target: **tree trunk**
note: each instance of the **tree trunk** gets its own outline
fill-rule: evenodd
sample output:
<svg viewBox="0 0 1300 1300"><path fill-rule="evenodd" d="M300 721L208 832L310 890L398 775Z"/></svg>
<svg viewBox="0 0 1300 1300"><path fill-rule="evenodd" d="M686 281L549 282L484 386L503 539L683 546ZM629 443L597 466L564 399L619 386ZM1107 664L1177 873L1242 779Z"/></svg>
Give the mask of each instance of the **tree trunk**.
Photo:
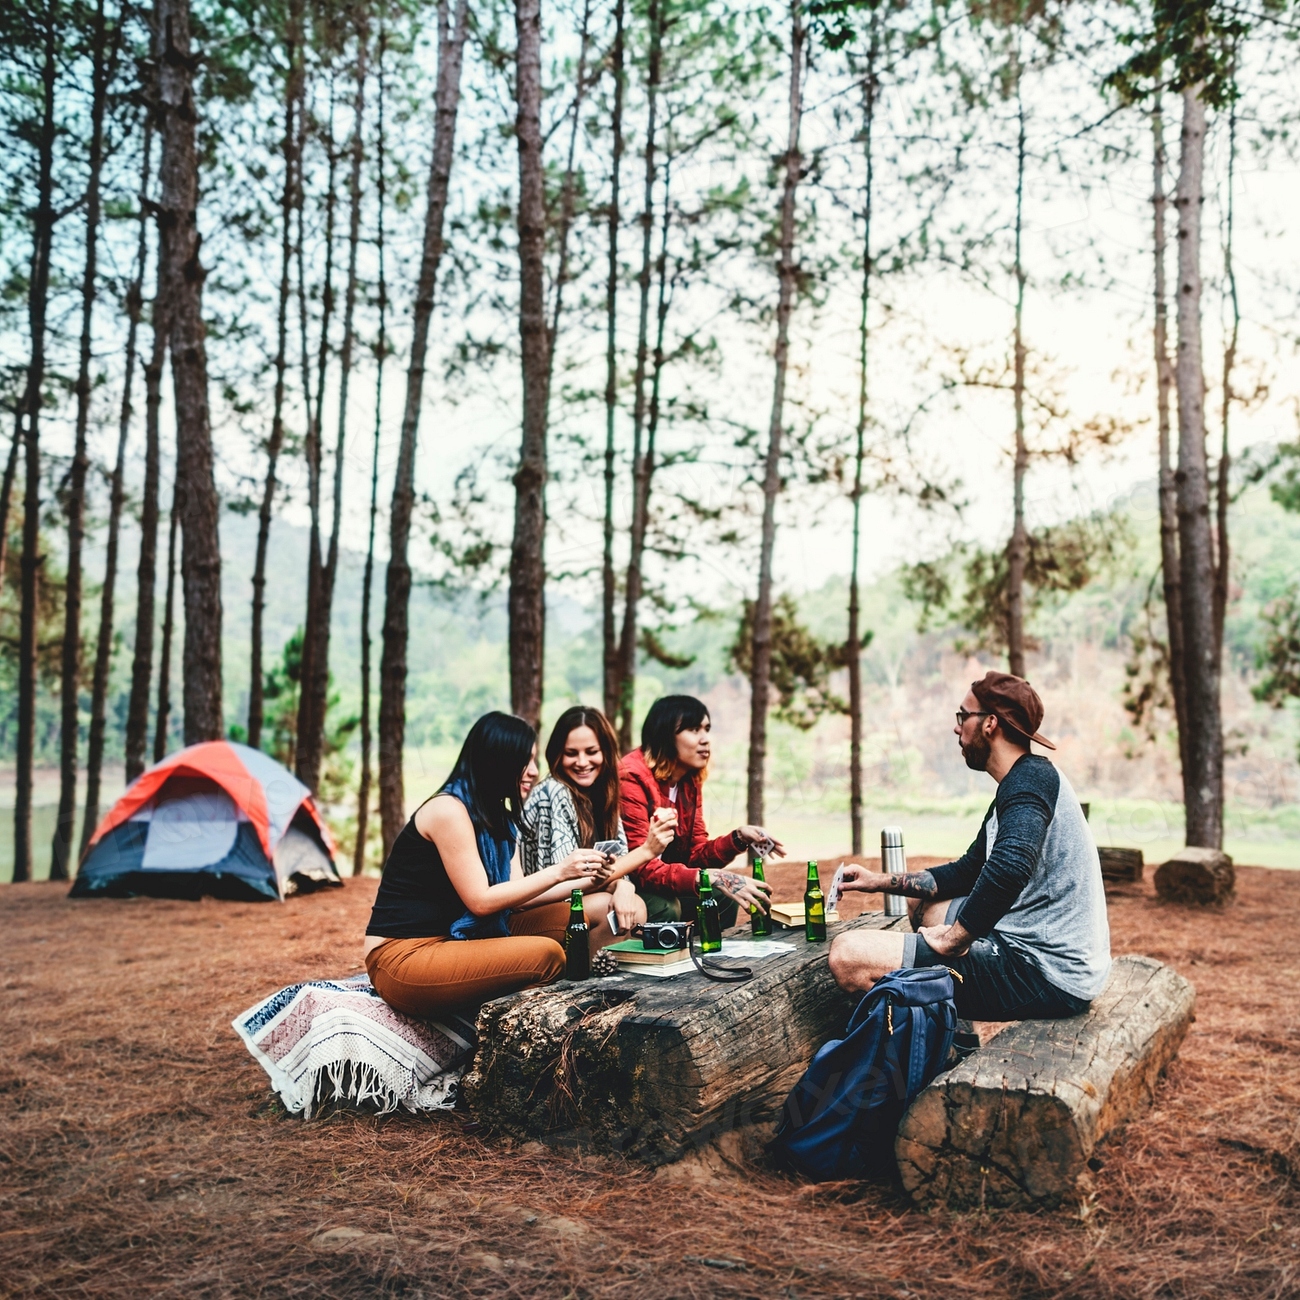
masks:
<svg viewBox="0 0 1300 1300"><path fill-rule="evenodd" d="M28 296L30 355L21 410L26 414L25 457L25 486L19 644L16 778L14 815L14 882L31 879L33 861L32 810L35 733L38 586L43 558L40 554L40 485L39 420L44 392L46 327L53 229L56 219L52 206L52 174L56 131L55 110L57 28L53 3L44 12L44 45L41 73L42 114L37 147L38 176L37 204L33 220L33 248Z"/></svg>
<svg viewBox="0 0 1300 1300"><path fill-rule="evenodd" d="M540 726L544 667L546 486L547 468L547 410L549 390L550 352L545 306L545 244L546 226L541 120L541 0L516 0L516 134L519 160L518 239L520 266L519 320L523 398L521 450L518 468L514 476L515 512L508 599L511 709L536 728Z"/></svg>
<svg viewBox="0 0 1300 1300"><path fill-rule="evenodd" d="M1179 289L1177 303L1178 342L1176 372L1179 414L1179 455L1176 479L1187 695L1187 767L1184 775L1186 843L1191 847L1222 848L1223 747L1214 603L1214 569L1210 523L1201 332L1201 291L1200 256L1205 120L1199 85L1184 90L1180 167L1176 198L1179 216Z"/></svg>
<svg viewBox="0 0 1300 1300"><path fill-rule="evenodd" d="M141 535L136 588L136 627L125 745L125 775L128 785L145 770L145 756L148 743L149 692L152 669L161 457L160 420L162 377L166 353L167 327L160 268L158 284L152 309L153 344L151 357L144 367L146 395L146 454L141 516Z"/></svg>
<svg viewBox="0 0 1300 1300"><path fill-rule="evenodd" d="M8 552L9 519L13 488L16 475L19 453L23 436L23 412L20 406L15 418L14 429L0 487L0 593L3 592Z"/></svg>
<svg viewBox="0 0 1300 1300"><path fill-rule="evenodd" d="M624 144L622 126L625 85L624 68L624 0L615 0L615 34L611 58L614 87L612 119L612 167L610 200L607 218L608 240L608 266L606 296L606 384L605 388L606 434L604 465L604 505L602 583L603 701L606 717L616 718L621 696L615 622L616 589L614 551L615 421L617 405L617 332L618 242L620 218L620 172Z"/></svg>
<svg viewBox="0 0 1300 1300"><path fill-rule="evenodd" d="M1175 484L1170 451L1170 393L1174 384L1173 368L1167 351L1166 212L1168 202L1163 184L1166 164L1162 103L1157 96L1152 111L1153 148L1154 278L1154 341L1157 387L1160 534L1163 587L1166 614L1170 687L1173 700L1180 755L1180 774L1187 772L1186 744L1187 730L1185 664L1178 545L1178 525Z"/></svg>
<svg viewBox="0 0 1300 1300"><path fill-rule="evenodd" d="M871 243L874 188L874 119L878 94L877 65L879 50L878 17L873 9L868 61L861 84L863 104L863 142L865 169L864 201L863 262L859 330L859 387L854 460L852 544L846 656L849 684L850 724L850 793L851 853L863 853L862 740L863 736L859 567L861 534L861 513L869 389L869 312L873 250Z"/></svg>
<svg viewBox="0 0 1300 1300"><path fill-rule="evenodd" d="M321 670L320 656L323 625L327 628L329 618L324 606L325 562L322 552L323 426L324 400L329 357L329 333L334 300L333 269L337 158L333 130L334 106L334 75L331 71L329 100L324 139L327 157L324 242L325 259L322 289L314 410L304 448L308 471L310 524L308 558L307 604L303 638L296 731L295 773L314 792L318 787L324 728L323 705L317 706L327 694L327 667L324 688L318 692L318 680Z"/></svg>
<svg viewBox="0 0 1300 1300"><path fill-rule="evenodd" d="M172 502L169 514L169 532L167 562L167 574L159 669L158 699L156 712L153 762L158 763L167 755L171 702L170 694L171 678L171 655L174 625L176 561L178 526L183 488L178 478L174 485Z"/></svg>
<svg viewBox="0 0 1300 1300"><path fill-rule="evenodd" d="M185 627L183 661L184 738L187 745L223 735L219 503L214 477L202 295L203 273L196 216L198 192L197 113L191 85L196 59L191 50L189 0L155 0L156 37L159 43L159 111L161 139L160 262L168 314L174 397L178 431L177 474L185 489L181 495L182 569Z"/></svg>
<svg viewBox="0 0 1300 1300"><path fill-rule="evenodd" d="M331 533L324 560L318 564L315 610L309 612L304 644L305 652L299 715L297 764L300 778L315 792L319 785L328 709L330 626L339 547L349 385L353 351L358 249L360 237L360 182L363 153L364 85L366 74L367 22L363 8L357 15L358 51L356 59L355 124L352 143L349 188L349 258L345 291L344 336L341 344L338 425L334 461ZM332 129L329 133L330 160L326 231L327 246L326 274L317 393L318 435L315 443L317 488L319 498L323 400L327 353L327 333L333 298L331 277L335 196L334 177L335 158Z"/></svg>
<svg viewBox="0 0 1300 1300"><path fill-rule="evenodd" d="M147 198L150 173L152 137L151 125L146 121L140 192L140 225L135 276L127 291L128 330L125 353L125 366L116 457L110 487L110 505L104 579L92 685L91 717L88 741L86 798L78 857L83 857L98 822L106 722L106 703L113 644L114 604L124 484L125 459L132 414L132 393L139 323L142 309L142 291L148 248Z"/></svg>
<svg viewBox="0 0 1300 1300"><path fill-rule="evenodd" d="M60 792L51 851L50 879L68 880L73 850L80 721L82 558L88 454L87 443L91 389L90 376L93 314L97 285L97 262L106 85L105 25L103 0L97 0L92 39L92 85L84 263L81 291L82 315L76 397L74 446L65 505L68 529L68 542L61 663Z"/></svg>
<svg viewBox="0 0 1300 1300"><path fill-rule="evenodd" d="M375 350L377 370L375 396L367 555L364 569L361 608L361 701L360 724L361 763L358 797L357 833L353 861L353 876L359 876L364 868L368 829L372 774L371 761L371 606L374 565L374 550L378 504L379 458L382 415L384 365L387 353L386 334L387 299L385 269L385 236L384 215L386 198L384 113L385 107L384 59L386 51L386 35L383 10L381 6L377 64L377 120L376 167L378 290L379 329Z"/></svg>
<svg viewBox="0 0 1300 1300"><path fill-rule="evenodd" d="M403 763L408 632L411 579L408 550L414 496L414 461L429 332L439 265L444 246L443 227L453 158L460 83L468 15L468 0L457 0L453 25L448 26L448 0L440 0L438 13L439 55L435 97L436 117L422 257L414 308L410 364L390 516L390 556L387 570L381 663L378 749L380 776L380 807L385 858L404 821Z"/></svg>
<svg viewBox="0 0 1300 1300"><path fill-rule="evenodd" d="M1232 380L1239 339L1240 311L1233 251L1235 204L1234 199L1236 144L1236 96L1229 100L1228 165L1223 257L1225 278L1228 288L1230 315L1228 338L1224 348L1222 374L1222 435L1216 487L1216 555L1214 598L1214 624L1217 669L1222 675L1223 641L1230 582L1229 508L1230 500L1230 411L1233 398Z"/></svg>
<svg viewBox="0 0 1300 1300"><path fill-rule="evenodd" d="M764 503L761 530L759 579L755 605L751 657L751 711L747 782L747 821L760 824L764 815L764 789L771 660L773 554L776 528L776 503L782 487L781 470L785 387L789 353L789 326L797 285L797 269L794 256L796 194L802 168L799 139L802 108L802 69L804 34L801 5L796 1L791 7L791 35L788 132L781 214L774 388L763 484Z"/></svg>
<svg viewBox="0 0 1300 1300"><path fill-rule="evenodd" d="M281 272L278 300L274 393L271 427L267 445L267 467L261 503L252 587L248 745L260 749L264 714L263 635L267 557L277 479L278 459L283 447L284 433L283 411L286 394L288 318L293 254L292 224L296 199L301 190L296 114L302 110L303 87L300 10L291 7L287 44L288 70L285 93L284 176L281 198Z"/></svg>
<svg viewBox="0 0 1300 1300"><path fill-rule="evenodd" d="M1025 676L1024 578L1027 558L1028 536L1025 520L1024 482L1028 467L1025 421L1026 353L1023 332L1023 321L1026 281L1022 252L1023 226L1023 206L1026 154L1025 109L1022 95L1021 72L1017 57L1015 68L1018 131L1014 267L1016 298L1014 321L1013 396L1015 435L1013 482L1013 529L1008 548L1007 591L1007 632L1009 671L1020 678Z"/></svg>
<svg viewBox="0 0 1300 1300"><path fill-rule="evenodd" d="M657 175L657 105L662 72L662 42L664 26L661 0L649 0L647 16L650 39L646 86L647 102L647 123L644 162L643 206L640 221L642 232L641 268L638 276L639 311L634 380L633 435L633 504L623 622L619 641L618 662L619 705L618 722L620 745L624 753L632 747L635 699L637 618L642 589L642 563L646 522L641 508L648 486L644 439L647 405L646 381L649 356L649 318L653 265L654 188Z"/></svg>

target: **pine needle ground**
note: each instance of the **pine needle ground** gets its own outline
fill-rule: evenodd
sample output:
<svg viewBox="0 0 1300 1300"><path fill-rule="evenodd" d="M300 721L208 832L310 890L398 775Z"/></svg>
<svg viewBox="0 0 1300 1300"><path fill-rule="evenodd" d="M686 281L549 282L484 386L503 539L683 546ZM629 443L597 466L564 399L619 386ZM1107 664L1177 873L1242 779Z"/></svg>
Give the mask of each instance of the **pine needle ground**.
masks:
<svg viewBox="0 0 1300 1300"><path fill-rule="evenodd" d="M143 900L70 902L57 884L5 886L0 1064L0 1294L9 1297L259 1296L674 1297L1286 1297L1300 1294L1300 953L1293 931L1300 908L1300 873L1242 868L1236 900L1220 911L1161 906L1147 883L1111 897L1115 953L1144 952L1172 964L1198 986L1198 1019L1150 1108L1100 1151L1095 1193L1061 1212L954 1215L917 1212L893 1192L854 1184L809 1187L762 1168L686 1162L655 1174L611 1158L564 1157L481 1137L466 1116L376 1118L344 1112L311 1123L287 1117L229 1025L234 1015L285 982L358 970L359 940L376 884L369 879L277 906ZM799 871L777 871L777 896L797 896Z"/></svg>

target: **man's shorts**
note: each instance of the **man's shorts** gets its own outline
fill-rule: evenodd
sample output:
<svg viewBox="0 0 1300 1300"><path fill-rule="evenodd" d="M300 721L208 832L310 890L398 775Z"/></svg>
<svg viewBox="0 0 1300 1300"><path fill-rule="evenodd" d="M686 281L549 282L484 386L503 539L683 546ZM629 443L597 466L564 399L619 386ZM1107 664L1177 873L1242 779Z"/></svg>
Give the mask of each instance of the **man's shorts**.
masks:
<svg viewBox="0 0 1300 1300"><path fill-rule="evenodd" d="M962 977L955 984L954 999L958 1016L967 1020L1001 1021L1068 1018L1087 1012L1090 1003L1054 987L1031 960L996 937L976 939L963 957L943 957L934 952L921 934L905 934L903 967L946 966ZM965 899L952 899L945 917L946 924L953 924Z"/></svg>

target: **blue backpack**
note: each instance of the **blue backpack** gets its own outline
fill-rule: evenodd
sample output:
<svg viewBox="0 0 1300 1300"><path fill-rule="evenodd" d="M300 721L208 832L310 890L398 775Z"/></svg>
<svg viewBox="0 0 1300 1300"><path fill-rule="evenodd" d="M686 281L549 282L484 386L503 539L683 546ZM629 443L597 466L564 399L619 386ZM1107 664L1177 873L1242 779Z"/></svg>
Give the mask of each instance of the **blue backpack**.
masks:
<svg viewBox="0 0 1300 1300"><path fill-rule="evenodd" d="M854 1011L843 1038L827 1042L817 1053L784 1104L782 1121L769 1151L814 1181L891 1176L894 1169L894 1141L903 1113L916 1095L947 1065L956 1027L953 975L945 966L895 970L878 981Z"/></svg>

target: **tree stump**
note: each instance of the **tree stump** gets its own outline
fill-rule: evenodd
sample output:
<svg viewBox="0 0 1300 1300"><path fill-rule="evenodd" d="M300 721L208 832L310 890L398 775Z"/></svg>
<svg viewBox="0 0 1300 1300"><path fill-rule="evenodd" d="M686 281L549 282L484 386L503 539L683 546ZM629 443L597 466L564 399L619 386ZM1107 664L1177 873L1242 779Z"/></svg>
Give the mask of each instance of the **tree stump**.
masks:
<svg viewBox="0 0 1300 1300"><path fill-rule="evenodd" d="M1064 1020L1015 1022L964 1061L938 1078L917 1097L901 1123L895 1150L904 1186L916 1202L959 1208L1056 1206L1086 1192L1090 1184L1089 1162L1097 1145L1150 1098L1156 1079L1176 1054L1193 1017L1195 990L1188 981L1150 957L1130 956L1115 960L1109 985L1085 1016Z"/></svg>
<svg viewBox="0 0 1300 1300"><path fill-rule="evenodd" d="M1165 901L1205 905L1225 901L1235 891L1235 872L1231 858L1219 850L1187 846L1157 868L1154 879L1157 893Z"/></svg>
<svg viewBox="0 0 1300 1300"><path fill-rule="evenodd" d="M1103 881L1107 883L1126 883L1139 882L1143 879L1144 861L1142 850L1138 849L1103 847L1098 850Z"/></svg>
<svg viewBox="0 0 1300 1300"><path fill-rule="evenodd" d="M634 975L532 989L484 1004L478 1019L478 1051L461 1091L477 1119L490 1131L592 1150L619 1152L654 1165L669 1163L731 1131L774 1123L784 1098L820 1044L842 1029L857 999L840 991L826 964L829 944L807 944L800 935L790 940L794 953L754 960L752 981L730 985L710 981L692 969L666 980ZM829 927L832 935L848 929L906 927L906 919L873 914Z"/></svg>

